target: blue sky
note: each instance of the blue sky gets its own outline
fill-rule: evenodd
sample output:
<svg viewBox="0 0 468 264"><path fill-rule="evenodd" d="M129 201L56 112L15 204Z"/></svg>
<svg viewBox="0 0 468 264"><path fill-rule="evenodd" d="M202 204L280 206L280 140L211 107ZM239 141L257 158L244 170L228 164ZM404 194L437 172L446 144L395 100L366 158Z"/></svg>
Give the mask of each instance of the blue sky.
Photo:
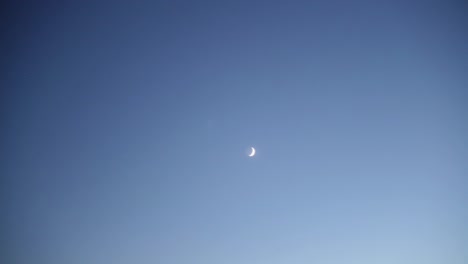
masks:
<svg viewBox="0 0 468 264"><path fill-rule="evenodd" d="M455 1L358 1L274 2L246 1L160 1L133 3L78 3L58 5L45 2L12 8L8 30L6 86L4 101L3 171L5 258L12 263L272 263L463 263L467 256L466 161L467 46L465 7ZM258 153L251 159L245 154L252 145Z"/></svg>

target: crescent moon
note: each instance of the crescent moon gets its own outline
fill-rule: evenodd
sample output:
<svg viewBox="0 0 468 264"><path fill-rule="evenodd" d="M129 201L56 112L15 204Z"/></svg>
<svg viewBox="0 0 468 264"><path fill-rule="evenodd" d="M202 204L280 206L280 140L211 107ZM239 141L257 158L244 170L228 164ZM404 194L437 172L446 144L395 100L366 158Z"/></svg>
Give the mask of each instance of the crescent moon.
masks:
<svg viewBox="0 0 468 264"><path fill-rule="evenodd" d="M254 156L256 152L255 148L251 147L251 153L247 156L252 157Z"/></svg>

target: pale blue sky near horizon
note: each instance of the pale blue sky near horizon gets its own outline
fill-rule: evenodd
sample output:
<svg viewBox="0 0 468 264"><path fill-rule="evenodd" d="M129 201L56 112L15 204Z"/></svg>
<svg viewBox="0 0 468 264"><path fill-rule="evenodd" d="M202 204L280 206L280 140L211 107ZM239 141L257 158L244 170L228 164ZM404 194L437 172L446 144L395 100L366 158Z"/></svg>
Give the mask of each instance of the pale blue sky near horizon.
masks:
<svg viewBox="0 0 468 264"><path fill-rule="evenodd" d="M4 247L6 263L178 263L269 263L359 263L464 264L468 256L467 203L467 85L468 47L466 7L457 1L210 1L77 2L59 5L46 1L13 7L7 33L8 66L5 74L3 152ZM250 159L246 153L252 145L258 154Z"/></svg>

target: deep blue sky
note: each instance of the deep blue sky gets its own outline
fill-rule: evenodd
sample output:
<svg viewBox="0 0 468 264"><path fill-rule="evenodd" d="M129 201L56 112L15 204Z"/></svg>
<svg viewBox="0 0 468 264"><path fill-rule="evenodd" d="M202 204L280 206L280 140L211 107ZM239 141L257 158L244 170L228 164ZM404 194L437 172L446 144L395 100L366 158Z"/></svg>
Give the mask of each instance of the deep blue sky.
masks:
<svg viewBox="0 0 468 264"><path fill-rule="evenodd" d="M87 2L58 5L41 1L12 7L7 22L3 80L2 193L4 208L2 215L4 263L127 263L202 264L359 263L464 264L468 255L467 208L467 92L468 46L466 8L456 1L269 1L154 1L146 3ZM251 145L258 149L255 158L248 158L246 152Z"/></svg>

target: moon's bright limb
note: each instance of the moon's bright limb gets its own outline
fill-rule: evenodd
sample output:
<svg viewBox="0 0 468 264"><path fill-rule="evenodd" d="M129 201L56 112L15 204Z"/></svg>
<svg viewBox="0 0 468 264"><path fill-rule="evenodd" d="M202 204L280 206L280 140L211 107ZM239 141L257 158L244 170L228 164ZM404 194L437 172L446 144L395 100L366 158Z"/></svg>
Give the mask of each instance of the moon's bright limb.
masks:
<svg viewBox="0 0 468 264"><path fill-rule="evenodd" d="M255 148L251 147L251 153L247 156L252 157L254 156L256 152Z"/></svg>

